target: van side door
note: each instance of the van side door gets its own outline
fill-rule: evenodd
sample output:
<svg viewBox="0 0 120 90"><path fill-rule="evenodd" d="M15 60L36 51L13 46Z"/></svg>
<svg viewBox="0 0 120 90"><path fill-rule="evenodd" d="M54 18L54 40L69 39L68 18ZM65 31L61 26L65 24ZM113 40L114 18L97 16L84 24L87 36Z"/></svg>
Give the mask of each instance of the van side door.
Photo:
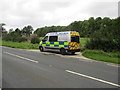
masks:
<svg viewBox="0 0 120 90"><path fill-rule="evenodd" d="M58 42L58 36L49 36L50 48L55 48L56 47L55 42Z"/></svg>

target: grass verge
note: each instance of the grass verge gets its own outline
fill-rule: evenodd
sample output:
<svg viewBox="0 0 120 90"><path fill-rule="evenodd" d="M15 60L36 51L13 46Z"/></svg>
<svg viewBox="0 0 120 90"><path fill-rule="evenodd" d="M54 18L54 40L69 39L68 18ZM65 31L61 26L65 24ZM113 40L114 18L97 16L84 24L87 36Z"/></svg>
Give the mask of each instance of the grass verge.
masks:
<svg viewBox="0 0 120 90"><path fill-rule="evenodd" d="M39 45L37 44L33 44L29 43L25 42L27 43L24 42L20 43L16 42L4 41L2 41L2 46L5 46L15 48L28 49L38 49L39 47Z"/></svg>
<svg viewBox="0 0 120 90"><path fill-rule="evenodd" d="M120 64L120 57L119 52L106 52L99 50L87 50L83 51L82 55L88 58L100 61L109 62L113 63Z"/></svg>

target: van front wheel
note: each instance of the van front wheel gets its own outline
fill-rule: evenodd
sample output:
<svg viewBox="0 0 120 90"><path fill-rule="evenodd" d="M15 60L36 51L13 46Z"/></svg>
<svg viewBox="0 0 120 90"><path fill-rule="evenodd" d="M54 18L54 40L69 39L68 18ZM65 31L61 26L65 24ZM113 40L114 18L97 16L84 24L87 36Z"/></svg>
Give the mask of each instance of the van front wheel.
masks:
<svg viewBox="0 0 120 90"><path fill-rule="evenodd" d="M44 50L42 46L40 46L39 49L42 53Z"/></svg>
<svg viewBox="0 0 120 90"><path fill-rule="evenodd" d="M67 54L66 53L66 51L63 47L61 50L60 48L60 53L63 55Z"/></svg>

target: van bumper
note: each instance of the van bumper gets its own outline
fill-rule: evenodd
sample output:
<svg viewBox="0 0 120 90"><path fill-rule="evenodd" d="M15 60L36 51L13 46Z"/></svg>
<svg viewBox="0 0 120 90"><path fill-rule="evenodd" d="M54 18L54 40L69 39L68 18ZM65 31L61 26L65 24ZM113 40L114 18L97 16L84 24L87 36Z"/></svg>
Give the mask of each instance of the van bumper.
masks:
<svg viewBox="0 0 120 90"><path fill-rule="evenodd" d="M68 48L67 52L80 52L80 49L71 50L69 49Z"/></svg>

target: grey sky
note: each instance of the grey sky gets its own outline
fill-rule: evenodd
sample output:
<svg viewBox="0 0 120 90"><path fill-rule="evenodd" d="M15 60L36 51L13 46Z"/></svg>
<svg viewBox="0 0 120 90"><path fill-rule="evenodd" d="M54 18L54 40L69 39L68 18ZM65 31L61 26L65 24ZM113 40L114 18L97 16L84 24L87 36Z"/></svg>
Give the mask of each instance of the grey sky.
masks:
<svg viewBox="0 0 120 90"><path fill-rule="evenodd" d="M58 25L69 25L71 22L76 21L88 19L91 17L107 17L114 18L118 17L118 1L120 0L0 0L0 23L5 23L6 25L5 27L8 29L13 28L17 28L17 27L21 29L22 28L26 25L31 25L35 28L47 26Z"/></svg>

